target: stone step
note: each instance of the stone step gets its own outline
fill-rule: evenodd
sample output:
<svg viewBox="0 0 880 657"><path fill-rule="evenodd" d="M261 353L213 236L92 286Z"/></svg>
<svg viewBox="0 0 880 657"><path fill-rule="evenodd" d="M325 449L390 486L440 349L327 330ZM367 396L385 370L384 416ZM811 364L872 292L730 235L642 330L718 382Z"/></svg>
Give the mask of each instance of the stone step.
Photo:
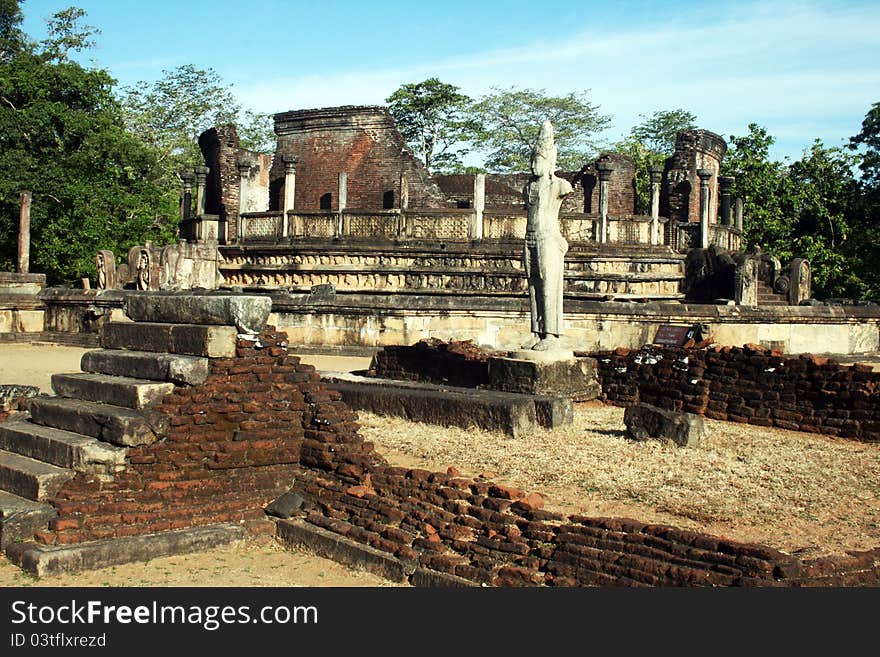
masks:
<svg viewBox="0 0 880 657"><path fill-rule="evenodd" d="M72 470L63 468L0 449L0 489L29 500L42 501L51 498L58 492L65 482L72 478L75 474Z"/></svg>
<svg viewBox="0 0 880 657"><path fill-rule="evenodd" d="M142 351L116 350L96 350L87 352L81 358L81 369L85 372L90 372L115 376L129 376L147 380L166 381L181 385L200 385L206 381L209 371L209 360L203 357Z"/></svg>
<svg viewBox="0 0 880 657"><path fill-rule="evenodd" d="M105 403L135 409L142 409L156 405L168 394L174 390L174 384L169 382L159 382L126 377L92 373L64 373L51 375L52 388L58 396Z"/></svg>
<svg viewBox="0 0 880 657"><path fill-rule="evenodd" d="M42 425L89 436L120 446L133 446L153 443L167 431L168 416L148 409L140 411L112 405L82 400L52 397L39 397L30 401L29 406L32 422Z"/></svg>
<svg viewBox="0 0 880 657"><path fill-rule="evenodd" d="M0 424L0 449L4 450L61 467L99 475L111 475L124 469L126 449L114 446L91 437L45 426L22 420L14 420Z"/></svg>
<svg viewBox="0 0 880 657"><path fill-rule="evenodd" d="M101 346L105 349L125 349L216 358L235 357L238 330L233 326L155 323L145 322L108 322L102 327Z"/></svg>
<svg viewBox="0 0 880 657"><path fill-rule="evenodd" d="M47 528L50 521L57 516L57 512L51 505L30 500L4 491L0 491L0 552L5 551L6 547L13 543L31 539L36 532Z"/></svg>
<svg viewBox="0 0 880 657"><path fill-rule="evenodd" d="M130 294L126 296L124 309L127 316L136 322L212 325L225 325L236 326L239 332L253 334L260 333L265 326L272 307L272 299L267 295L243 295L224 293L198 294L188 292L157 292Z"/></svg>
<svg viewBox="0 0 880 657"><path fill-rule="evenodd" d="M80 572L135 562L152 560L160 557L206 551L223 545L236 544L247 539L247 530L240 525L228 523L142 535L64 545L43 546L30 542L20 542L9 546L7 553L9 560L24 570L40 577L56 575L68 572Z"/></svg>

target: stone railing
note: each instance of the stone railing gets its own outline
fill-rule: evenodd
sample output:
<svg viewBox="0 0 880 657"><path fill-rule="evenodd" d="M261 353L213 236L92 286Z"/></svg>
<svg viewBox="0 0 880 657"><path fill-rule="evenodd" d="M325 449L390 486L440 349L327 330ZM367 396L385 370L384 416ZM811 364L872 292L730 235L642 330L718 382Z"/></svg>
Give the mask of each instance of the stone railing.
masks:
<svg viewBox="0 0 880 657"><path fill-rule="evenodd" d="M487 210L482 213L482 222L478 224L478 213L472 209L363 210L347 209L342 211L288 212L286 222L281 212L244 213L241 217L242 230L239 238L242 243L285 242L300 239L339 239L389 241L413 239L417 240L465 242L479 240L519 241L525 238L527 214L524 210ZM607 243L651 245L651 217L639 215L607 216ZM559 220L561 233L571 243L598 243L601 220L599 214L561 213ZM672 238L672 246L679 244L690 246L699 245L699 224L678 224L678 231L666 231L667 239ZM713 227L720 245L729 243L732 238L730 228L718 225Z"/></svg>
<svg viewBox="0 0 880 657"><path fill-rule="evenodd" d="M240 214L240 240L246 242L276 242L284 236L283 216L281 212L254 212Z"/></svg>

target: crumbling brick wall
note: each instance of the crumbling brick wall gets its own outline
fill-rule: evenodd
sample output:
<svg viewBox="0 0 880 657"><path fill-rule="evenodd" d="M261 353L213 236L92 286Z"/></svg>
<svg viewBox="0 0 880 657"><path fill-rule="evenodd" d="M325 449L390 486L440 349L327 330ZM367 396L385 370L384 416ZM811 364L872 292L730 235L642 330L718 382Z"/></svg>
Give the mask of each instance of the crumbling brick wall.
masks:
<svg viewBox="0 0 880 657"><path fill-rule="evenodd" d="M407 174L410 208L444 208L448 203L438 186L432 181L422 163L415 159L396 127L387 108L378 106L345 106L340 107L286 112L275 115L275 131L278 136L278 144L270 177L272 189L276 190L271 200L270 209L280 209L280 200L283 196L284 173L283 156L297 157L294 208L301 211L316 211L321 209L321 196L331 194L331 209L337 210L339 206L338 175L347 173L347 207L354 209L382 209L388 192L394 195L394 207L400 207L400 174Z"/></svg>
<svg viewBox="0 0 880 657"><path fill-rule="evenodd" d="M616 405L626 405L640 401L661 407L703 414L711 418L841 437L870 442L880 441L880 373L873 372L870 365L858 364L844 366L831 359L813 356L786 357L757 346L721 347L705 350L692 350L652 347L637 351L625 349L589 354L597 359L604 399Z"/></svg>
<svg viewBox="0 0 880 657"><path fill-rule="evenodd" d="M315 370L287 353L284 336L269 328L256 340L239 339L235 358L211 360L211 374L204 385L174 390L157 409L169 415L171 432L163 441L129 450L126 470L109 483L80 473L51 500L60 515L36 539L42 542L63 544L231 521L259 521L265 505L282 493L294 489L304 500L300 518L307 526L328 531L349 545L369 545L408 566L415 565L472 582L503 586L682 586L873 585L880 583L880 549L808 562L766 547L628 519L567 516L544 509L544 497L479 478L467 478L452 467L444 473L390 466L358 433L357 417L319 380Z"/></svg>
<svg viewBox="0 0 880 657"><path fill-rule="evenodd" d="M718 213L718 173L728 146L722 137L706 130L688 130L677 133L674 153L665 163L661 183L660 206L660 214L675 221L684 222L700 222L700 179L697 174L697 168L711 169L714 173L709 182L709 215L711 224Z"/></svg>
<svg viewBox="0 0 880 657"><path fill-rule="evenodd" d="M619 217L635 214L636 205L634 180L635 176L635 162L630 156L613 153L605 153L593 162L583 167L573 180L576 193L567 198L563 207L563 211L599 213L599 187L598 164L609 165L613 168L609 179L608 215Z"/></svg>
<svg viewBox="0 0 880 657"><path fill-rule="evenodd" d="M412 346L388 346L376 353L371 363L369 374L373 377L424 382L474 388L489 385L488 354L482 351L470 341L460 341L446 342L434 339L420 341Z"/></svg>

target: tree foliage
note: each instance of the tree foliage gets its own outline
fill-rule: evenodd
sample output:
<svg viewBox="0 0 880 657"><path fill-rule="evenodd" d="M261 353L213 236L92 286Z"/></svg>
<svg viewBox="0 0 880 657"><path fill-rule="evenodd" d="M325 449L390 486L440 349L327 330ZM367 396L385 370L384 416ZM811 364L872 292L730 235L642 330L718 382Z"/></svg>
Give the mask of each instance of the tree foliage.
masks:
<svg viewBox="0 0 880 657"><path fill-rule="evenodd" d="M672 110L660 110L653 112L651 116L639 115L643 120L631 129L631 137L641 143L651 152L657 154L671 154L674 149L676 136L679 131L696 128L696 117L693 113L679 108Z"/></svg>
<svg viewBox="0 0 880 657"><path fill-rule="evenodd" d="M4 269L10 269L15 259L19 193L24 190L33 191L31 257L34 270L46 273L52 283L71 281L92 272L95 251L108 248L120 254L143 239L168 239L176 222L176 209L156 186L157 160L151 149L125 130L120 107L112 92L114 81L105 70L85 68L70 60L57 49L44 49L23 39L2 65L0 80L0 260ZM64 27L68 34L81 33L76 26L79 15Z"/></svg>
<svg viewBox="0 0 880 657"><path fill-rule="evenodd" d="M544 90L522 89L502 89L495 87L492 93L482 96L471 108L478 126L472 139L476 147L487 152L486 167L491 170L517 172L529 170L532 149L543 121L549 119L554 127L554 136L559 153L558 164L561 170L578 170L598 149L597 134L610 124L610 117L599 113L599 107L589 101L587 92L571 93L561 96L547 96Z"/></svg>
<svg viewBox="0 0 880 657"><path fill-rule="evenodd" d="M416 83L403 84L385 100L397 127L415 154L423 159L426 168L429 172L459 170L463 165L461 159L468 151L464 143L475 127L473 119L469 112L472 99L460 93L458 87L441 81L435 77Z"/></svg>

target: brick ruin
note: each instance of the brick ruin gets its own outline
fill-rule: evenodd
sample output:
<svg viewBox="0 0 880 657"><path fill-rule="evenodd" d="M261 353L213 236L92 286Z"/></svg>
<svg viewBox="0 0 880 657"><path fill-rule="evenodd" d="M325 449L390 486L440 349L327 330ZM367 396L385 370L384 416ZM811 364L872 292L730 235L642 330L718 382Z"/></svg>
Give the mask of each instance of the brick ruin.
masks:
<svg viewBox="0 0 880 657"><path fill-rule="evenodd" d="M179 385L143 413L153 414L151 427L164 427L157 439L133 445L108 473L77 471L40 498L52 505L54 517L28 541L25 535L12 542L4 525L3 541L10 558L24 564L46 549L215 525L226 522L244 523L256 531L266 529L264 510L268 502L289 491L295 500L287 519L276 520L279 541L308 545L349 562L357 562L416 583L440 585L551 586L799 586L878 584L880 549L813 561L796 558L770 548L629 519L566 516L544 509L543 497L479 478L464 477L452 467L446 473L392 466L358 435L357 418L319 378L314 370L288 353L285 337L268 325L254 335L237 337L224 330L138 327L105 331L105 346L116 348L134 336L150 334L154 349L160 339L178 351L193 351L195 336L231 337L234 347L210 358L206 377L194 385Z"/></svg>

